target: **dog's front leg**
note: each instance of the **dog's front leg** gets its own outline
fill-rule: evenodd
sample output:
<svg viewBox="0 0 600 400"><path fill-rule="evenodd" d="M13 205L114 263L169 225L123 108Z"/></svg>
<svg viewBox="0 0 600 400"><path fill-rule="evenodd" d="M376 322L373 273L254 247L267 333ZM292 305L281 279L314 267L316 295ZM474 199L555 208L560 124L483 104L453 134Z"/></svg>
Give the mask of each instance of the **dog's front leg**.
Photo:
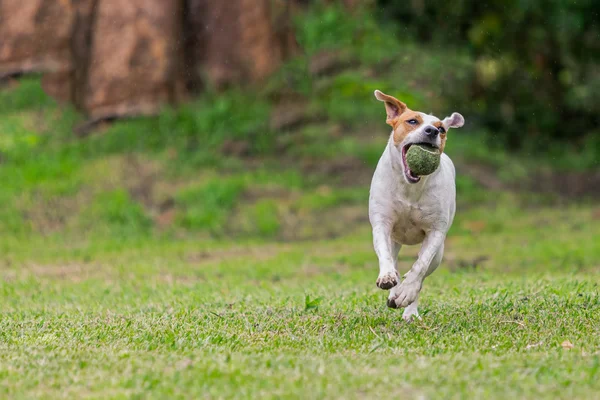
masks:
<svg viewBox="0 0 600 400"><path fill-rule="evenodd" d="M427 234L420 251L418 258L411 269L404 277L404 281L393 289L388 299L388 306L393 308L406 307L413 303L418 297L424 280L432 266L432 262L437 259L436 255L442 250L445 237L445 233L441 231L432 231Z"/></svg>
<svg viewBox="0 0 600 400"><path fill-rule="evenodd" d="M380 272L376 284L379 288L387 290L397 285L399 281L399 275L396 268L396 261L401 245L393 241L391 237L393 223L390 218L380 217L376 217L372 219L373 233L373 242L374 248L379 260Z"/></svg>

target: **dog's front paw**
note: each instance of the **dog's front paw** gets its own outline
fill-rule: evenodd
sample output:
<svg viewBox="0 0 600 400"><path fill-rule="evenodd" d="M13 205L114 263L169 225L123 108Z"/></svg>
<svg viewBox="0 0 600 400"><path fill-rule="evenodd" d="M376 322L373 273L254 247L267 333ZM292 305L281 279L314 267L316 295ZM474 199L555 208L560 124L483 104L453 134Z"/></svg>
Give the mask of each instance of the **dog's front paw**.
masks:
<svg viewBox="0 0 600 400"><path fill-rule="evenodd" d="M381 289L387 290L392 288L398 284L399 280L399 276L397 272L393 271L394 272L388 272L384 274L380 274L376 282L377 287Z"/></svg>
<svg viewBox="0 0 600 400"><path fill-rule="evenodd" d="M393 308L401 308L406 307L413 303L417 298L421 289L422 283L418 281L409 282L405 281L400 284L394 287L391 292L387 302L388 307Z"/></svg>

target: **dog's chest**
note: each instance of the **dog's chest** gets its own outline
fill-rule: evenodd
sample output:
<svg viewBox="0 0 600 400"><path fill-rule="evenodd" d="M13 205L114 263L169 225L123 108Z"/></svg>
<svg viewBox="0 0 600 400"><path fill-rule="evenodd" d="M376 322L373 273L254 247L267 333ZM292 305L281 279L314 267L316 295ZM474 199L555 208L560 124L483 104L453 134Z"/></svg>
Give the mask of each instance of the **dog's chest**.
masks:
<svg viewBox="0 0 600 400"><path fill-rule="evenodd" d="M417 205L412 205L401 202L397 202L395 205L395 221L392 232L392 236L394 240L400 243L408 245L412 245L420 243L425 239L425 216L422 209Z"/></svg>

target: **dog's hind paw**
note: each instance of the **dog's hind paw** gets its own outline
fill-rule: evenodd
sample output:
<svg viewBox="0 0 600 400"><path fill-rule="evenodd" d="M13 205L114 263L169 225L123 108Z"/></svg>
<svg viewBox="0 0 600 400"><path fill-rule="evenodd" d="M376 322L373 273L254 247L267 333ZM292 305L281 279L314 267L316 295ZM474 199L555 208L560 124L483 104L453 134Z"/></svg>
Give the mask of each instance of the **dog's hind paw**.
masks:
<svg viewBox="0 0 600 400"><path fill-rule="evenodd" d="M393 271L379 276L376 282L377 287L384 290L388 290L392 288L398 284L399 280L399 276L397 272Z"/></svg>
<svg viewBox="0 0 600 400"><path fill-rule="evenodd" d="M420 320L421 318L415 305L417 303L413 303L407 307L404 311L402 317L405 321L409 323L415 320Z"/></svg>
<svg viewBox="0 0 600 400"><path fill-rule="evenodd" d="M417 281L415 282L409 282L405 281L400 284L394 287L391 292L387 301L388 307L393 308L402 308L407 307L411 304L417 299L423 283Z"/></svg>

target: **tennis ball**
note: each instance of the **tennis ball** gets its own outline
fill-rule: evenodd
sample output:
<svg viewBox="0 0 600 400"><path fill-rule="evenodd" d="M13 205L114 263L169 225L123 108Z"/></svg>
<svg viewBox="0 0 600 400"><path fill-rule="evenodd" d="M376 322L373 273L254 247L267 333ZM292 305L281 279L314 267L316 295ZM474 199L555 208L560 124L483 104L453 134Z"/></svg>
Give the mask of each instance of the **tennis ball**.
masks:
<svg viewBox="0 0 600 400"><path fill-rule="evenodd" d="M410 146L406 154L406 161L408 166L413 174L420 176L428 175L434 172L438 167L440 163L440 159L441 155L439 149L427 144L417 144Z"/></svg>

